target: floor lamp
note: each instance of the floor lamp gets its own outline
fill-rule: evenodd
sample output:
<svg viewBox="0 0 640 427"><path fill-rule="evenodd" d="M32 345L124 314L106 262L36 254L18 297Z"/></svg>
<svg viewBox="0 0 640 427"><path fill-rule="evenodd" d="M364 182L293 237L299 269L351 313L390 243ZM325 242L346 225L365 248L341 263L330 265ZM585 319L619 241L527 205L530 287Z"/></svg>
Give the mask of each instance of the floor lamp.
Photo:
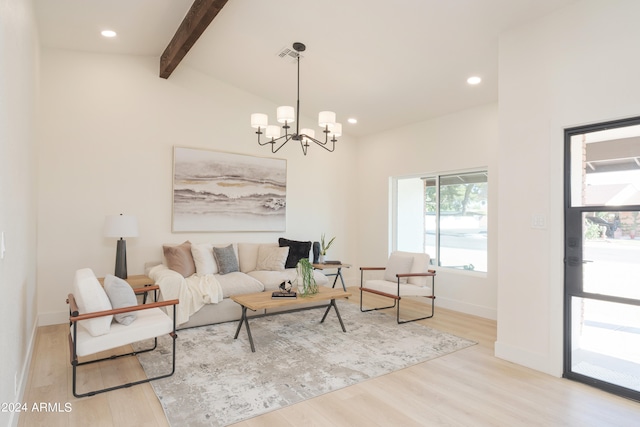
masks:
<svg viewBox="0 0 640 427"><path fill-rule="evenodd" d="M118 237L117 246L115 268L115 276L123 279L127 279L126 241L123 239L126 237L138 237L138 227L137 220L135 216L119 214L121 215L110 215L106 217L104 227L104 237Z"/></svg>

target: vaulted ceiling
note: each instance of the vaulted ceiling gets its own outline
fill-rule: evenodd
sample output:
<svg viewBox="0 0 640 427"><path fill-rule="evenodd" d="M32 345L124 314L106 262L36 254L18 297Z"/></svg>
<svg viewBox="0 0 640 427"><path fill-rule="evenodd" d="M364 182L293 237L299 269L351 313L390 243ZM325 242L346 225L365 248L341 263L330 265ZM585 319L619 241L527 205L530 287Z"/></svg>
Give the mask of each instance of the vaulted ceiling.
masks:
<svg viewBox="0 0 640 427"><path fill-rule="evenodd" d="M498 43L500 34L553 11L577 0L259 0L228 0L178 66L192 68L278 104L294 105L296 94L296 62L278 57L281 50L298 41L307 45L301 61L301 113L313 118L319 110L334 110L344 125L344 133L361 136L450 113L497 100L498 86ZM194 0L34 0L42 47L92 52L155 56L160 59L190 8ZM115 39L105 39L99 35L102 29L111 29L119 33ZM474 74L484 79L480 85L469 86L465 80ZM346 125L346 117L357 117L358 125Z"/></svg>

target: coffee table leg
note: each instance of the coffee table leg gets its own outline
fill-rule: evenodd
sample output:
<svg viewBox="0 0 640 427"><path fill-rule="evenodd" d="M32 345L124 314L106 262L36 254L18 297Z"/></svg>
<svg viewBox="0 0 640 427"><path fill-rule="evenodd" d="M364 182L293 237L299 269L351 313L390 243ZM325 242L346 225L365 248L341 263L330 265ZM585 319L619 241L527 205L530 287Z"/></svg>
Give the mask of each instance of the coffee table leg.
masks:
<svg viewBox="0 0 640 427"><path fill-rule="evenodd" d="M242 306L242 314L241 319L235 334L234 339L237 339L243 323L245 324L250 344L252 352L255 352L254 342L253 341L248 320L246 313L247 309L245 306Z"/></svg>
<svg viewBox="0 0 640 427"><path fill-rule="evenodd" d="M320 323L324 322L332 306L334 308L341 326L344 333L345 331L346 333L346 329L340 315L339 311L335 302L335 299L332 299L329 305L328 305L324 315Z"/></svg>

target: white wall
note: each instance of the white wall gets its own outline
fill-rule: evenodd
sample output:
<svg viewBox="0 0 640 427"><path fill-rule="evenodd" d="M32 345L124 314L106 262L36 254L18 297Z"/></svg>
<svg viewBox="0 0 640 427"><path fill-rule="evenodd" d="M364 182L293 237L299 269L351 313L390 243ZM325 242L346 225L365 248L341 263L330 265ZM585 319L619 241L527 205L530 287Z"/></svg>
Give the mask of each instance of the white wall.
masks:
<svg viewBox="0 0 640 427"><path fill-rule="evenodd" d="M48 49L42 52L42 86L41 147L39 151L38 268L40 324L61 323L67 317L65 300L76 269L90 266L98 276L114 272L116 240L102 237L104 215L124 213L138 216L140 237L127 239L128 274L143 274L145 261L162 260L161 244L179 243L187 239L196 242L276 241L281 236L302 240L319 240L322 232L337 238L331 250L332 257L350 259L355 250L354 202L349 196L357 191L354 182L355 145L348 137L342 137L334 154L317 147L310 147L306 158L294 141L273 156L268 147L259 147L249 119L251 112L262 111L274 112L277 106L181 65L167 81L158 77L158 58L94 54ZM239 233L171 233L172 161L174 145L287 159L287 232Z"/></svg>
<svg viewBox="0 0 640 427"><path fill-rule="evenodd" d="M6 250L4 259L0 259L0 287L2 294L0 301L0 324L2 328L2 345L0 349L0 403L20 402L28 370L28 361L34 336L36 322L36 263L34 255L36 248L36 170L35 166L36 146L33 123L36 109L38 66L37 55L38 49L37 34L31 2L22 0L5 0L0 3L0 230L5 234ZM12 413L2 411L0 415L0 425L9 425L17 420ZM14 388L16 375L19 383L18 395Z"/></svg>
<svg viewBox="0 0 640 427"><path fill-rule="evenodd" d="M499 204L498 327L497 356L555 375L562 374L563 279L563 128L640 115L640 59L637 54L640 37L640 3L636 0L584 0L502 36L500 44L499 85L500 138L499 157ZM547 219L547 229L531 229L532 214L543 214Z"/></svg>
<svg viewBox="0 0 640 427"><path fill-rule="evenodd" d="M453 171L475 168L488 168L489 178L488 273L465 272L448 269L438 269L436 284L437 294L436 305L489 318L496 318L497 268L497 209L496 148L498 144L498 108L496 104L490 104L361 139L358 144L358 187L357 198L358 220L357 224L358 238L357 265L384 266L388 257L390 245L389 218L390 177Z"/></svg>

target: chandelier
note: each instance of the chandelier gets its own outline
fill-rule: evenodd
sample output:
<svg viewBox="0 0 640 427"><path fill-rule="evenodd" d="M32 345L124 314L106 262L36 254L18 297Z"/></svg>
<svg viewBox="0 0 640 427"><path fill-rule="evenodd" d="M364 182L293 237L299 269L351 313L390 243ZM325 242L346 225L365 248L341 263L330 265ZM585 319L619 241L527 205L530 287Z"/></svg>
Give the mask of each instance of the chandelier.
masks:
<svg viewBox="0 0 640 427"><path fill-rule="evenodd" d="M315 130L306 128L300 129L300 123L299 119L300 113L300 52L305 51L306 47L303 43L295 42L293 46L297 63L297 95L296 108L289 106L281 106L277 108L277 121L283 125L268 125L268 115L260 113L251 114L251 126L255 129L258 136L258 144L262 146L270 144L272 153L276 153L290 140L299 141L305 157L310 141L330 152L334 151L337 138L341 136L342 125L336 122L336 114L331 111L323 111L319 113L318 124L324 134L324 142L315 138ZM290 132L291 126L295 121L295 132ZM266 140L261 141L261 137L264 133ZM281 137L281 128L285 130Z"/></svg>

